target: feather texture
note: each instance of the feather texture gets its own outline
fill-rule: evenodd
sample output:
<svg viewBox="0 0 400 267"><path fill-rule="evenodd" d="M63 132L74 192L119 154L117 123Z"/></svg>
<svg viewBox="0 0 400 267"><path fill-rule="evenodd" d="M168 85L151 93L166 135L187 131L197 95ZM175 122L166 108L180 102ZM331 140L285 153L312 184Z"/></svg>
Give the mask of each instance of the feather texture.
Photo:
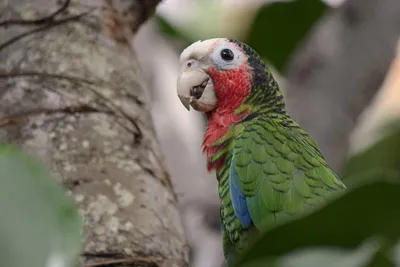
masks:
<svg viewBox="0 0 400 267"><path fill-rule="evenodd" d="M221 216L224 229L226 253L232 252L232 245L238 253L247 246L249 235L246 231L263 231L306 211L314 208L323 203L332 196L345 189L345 185L341 182L327 164L315 144L302 129L285 114L265 114L253 119L236 124L231 132L230 149L226 156L226 165L218 171L219 181L219 193L221 201Z"/></svg>

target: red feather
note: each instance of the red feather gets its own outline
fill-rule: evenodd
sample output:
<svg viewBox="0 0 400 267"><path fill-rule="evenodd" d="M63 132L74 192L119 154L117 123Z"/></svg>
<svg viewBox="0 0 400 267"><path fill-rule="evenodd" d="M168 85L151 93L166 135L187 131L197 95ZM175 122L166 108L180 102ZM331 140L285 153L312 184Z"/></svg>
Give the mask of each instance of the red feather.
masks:
<svg viewBox="0 0 400 267"><path fill-rule="evenodd" d="M206 113L208 124L203 140L202 147L207 156L208 161L207 166L208 171L214 169L218 170L223 165L224 161L223 157L216 162L211 162L210 157L222 147L213 146L214 143L228 132L230 126L244 118L247 114L247 111L237 115L233 113L243 102L245 98L249 95L251 83L251 74L248 66L244 63L242 66L228 71L219 71L215 68L210 68L207 72L213 81L215 94L218 102L218 106L214 111Z"/></svg>

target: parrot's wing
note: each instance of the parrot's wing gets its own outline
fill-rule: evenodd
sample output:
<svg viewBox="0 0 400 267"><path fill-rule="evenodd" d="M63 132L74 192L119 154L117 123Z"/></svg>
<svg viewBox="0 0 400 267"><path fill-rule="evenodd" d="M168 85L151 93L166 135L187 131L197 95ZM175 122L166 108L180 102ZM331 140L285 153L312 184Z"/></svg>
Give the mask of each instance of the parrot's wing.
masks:
<svg viewBox="0 0 400 267"><path fill-rule="evenodd" d="M245 124L236 126L232 157L229 174L230 194L236 216L245 229L252 223L260 230L266 229L278 221L287 219L308 208L314 207L336 192L342 191L346 187L337 177L329 167L313 141L294 123L289 126L273 120L253 119Z"/></svg>

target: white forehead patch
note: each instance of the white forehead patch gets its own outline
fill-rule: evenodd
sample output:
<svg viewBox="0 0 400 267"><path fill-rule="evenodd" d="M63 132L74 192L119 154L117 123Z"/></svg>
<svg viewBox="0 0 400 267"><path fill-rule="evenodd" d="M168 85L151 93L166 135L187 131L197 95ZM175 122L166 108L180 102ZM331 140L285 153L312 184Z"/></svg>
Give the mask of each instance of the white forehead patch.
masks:
<svg viewBox="0 0 400 267"><path fill-rule="evenodd" d="M210 63L212 62L217 68L224 69L229 69L234 68L246 62L247 56L233 43L224 38L214 38L195 42L182 51L180 58L180 63L181 65L190 59L201 60L207 57L211 59ZM228 49L232 51L234 56L234 60L227 61L221 58L221 50Z"/></svg>
<svg viewBox="0 0 400 267"><path fill-rule="evenodd" d="M195 59L199 59L209 55L212 51L213 48L215 47L216 43L221 42L226 40L223 38L214 38L212 39L208 39L203 41L199 40L200 41L195 42L182 51L181 55L180 56L180 63L182 63L186 61L191 58Z"/></svg>

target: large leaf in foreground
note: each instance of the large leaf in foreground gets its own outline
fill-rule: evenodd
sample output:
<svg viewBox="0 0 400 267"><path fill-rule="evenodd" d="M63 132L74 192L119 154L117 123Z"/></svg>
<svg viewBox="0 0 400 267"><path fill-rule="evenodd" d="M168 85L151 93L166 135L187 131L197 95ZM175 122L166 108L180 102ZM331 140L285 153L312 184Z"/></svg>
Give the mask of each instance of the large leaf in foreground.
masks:
<svg viewBox="0 0 400 267"><path fill-rule="evenodd" d="M2 144L0 148L0 254L1 266L14 267L28 266L33 267L69 267L73 265L81 249L81 220L73 203L66 196L64 191L49 175L45 168L34 159L26 155L19 149Z"/></svg>

